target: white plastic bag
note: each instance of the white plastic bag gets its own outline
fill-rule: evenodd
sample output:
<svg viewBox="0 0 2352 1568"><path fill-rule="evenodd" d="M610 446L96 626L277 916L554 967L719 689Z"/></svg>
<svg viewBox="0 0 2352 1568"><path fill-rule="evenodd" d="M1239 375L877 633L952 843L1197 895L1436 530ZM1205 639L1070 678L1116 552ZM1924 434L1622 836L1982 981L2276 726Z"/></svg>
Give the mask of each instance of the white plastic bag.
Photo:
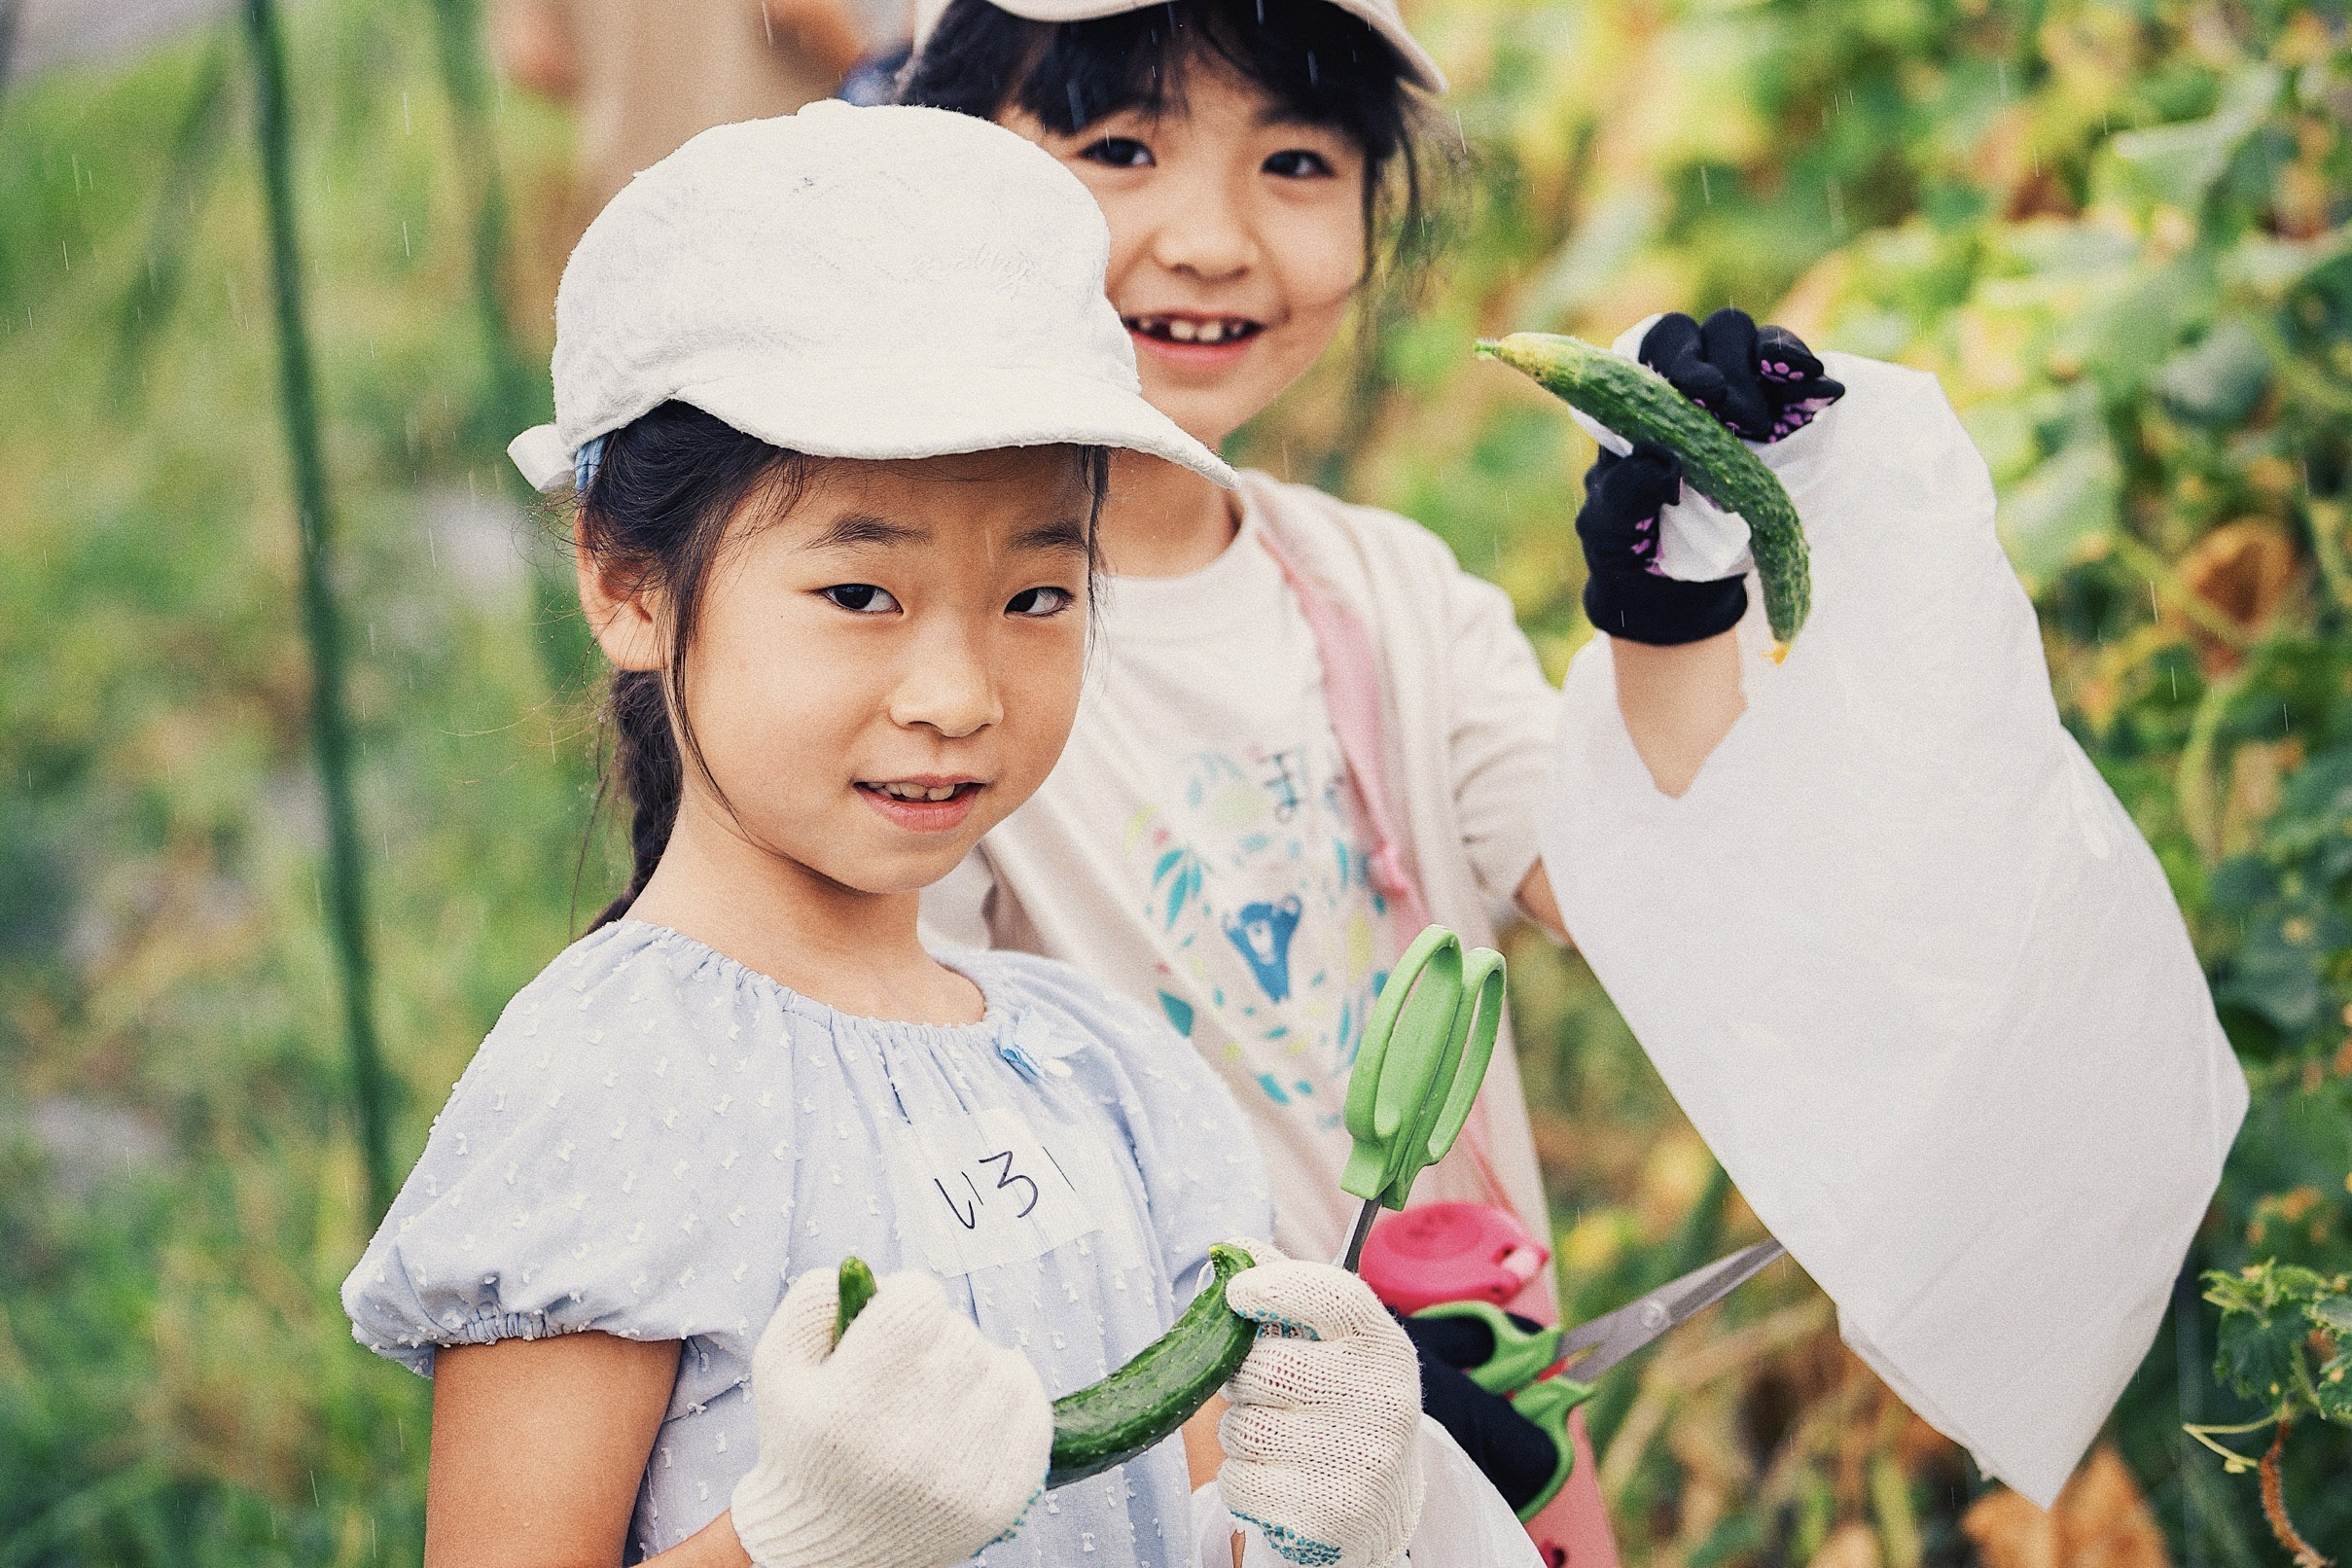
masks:
<svg viewBox="0 0 2352 1568"><path fill-rule="evenodd" d="M1425 1414L1420 1420L1418 1447L1424 1474L1425 1493L1420 1519L1407 1551L1410 1568L1544 1568L1531 1539L1498 1492L1442 1426ZM1214 1479L1194 1493L1193 1519L1197 1568L1234 1568L1229 1540L1237 1529L1246 1537L1243 1568L1297 1568L1272 1550L1256 1528L1237 1523L1227 1510Z"/></svg>
<svg viewBox="0 0 2352 1568"><path fill-rule="evenodd" d="M1769 662L1759 592L1739 632L1747 710L1679 801L1659 794L1633 749L1615 698L1609 638L1581 650L1566 681L1558 771L1541 808L1544 859L1569 929L1685 1110L1760 1217L1837 1303L1843 1336L1915 1409L2028 1498L2049 1505L2151 1342L2248 1098L2163 874L2131 821L2056 717L2033 610L1997 544L1989 476L1931 375L1835 353L1824 357L1849 395L1803 431L1759 452L1789 487L1811 543L1813 610L1781 666Z"/></svg>

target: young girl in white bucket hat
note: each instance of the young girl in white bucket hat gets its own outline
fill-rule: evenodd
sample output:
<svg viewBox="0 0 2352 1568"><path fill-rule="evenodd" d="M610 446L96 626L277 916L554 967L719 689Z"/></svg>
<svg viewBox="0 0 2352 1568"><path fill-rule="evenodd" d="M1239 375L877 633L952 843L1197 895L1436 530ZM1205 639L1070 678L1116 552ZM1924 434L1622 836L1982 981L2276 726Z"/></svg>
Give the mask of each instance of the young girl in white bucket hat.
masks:
<svg viewBox="0 0 2352 1568"><path fill-rule="evenodd" d="M1031 144L993 125L929 109L826 106L707 132L631 182L587 231L556 298L555 422L516 440L515 460L542 488L577 487L581 599L610 662L619 782L634 806L635 875L595 925L514 999L450 1095L417 1165L343 1291L360 1340L435 1379L427 1561L746 1563L784 1568L1231 1561L1236 1528L1334 1568L1392 1568L1466 1462L1420 1420L1411 1347L1352 1275L1270 1252L1230 1282L1234 1309L1274 1325L1234 1375L1231 1409L1104 1474L1045 1492L1054 1397L1101 1379L1167 1330L1218 1239L1265 1233L1265 1173L1230 1096L1146 1014L1057 964L1013 953L933 956L916 943L917 897L1047 775L1078 705L1106 449L1142 454L1227 484L1225 465L1139 397L1131 347L1102 293L1107 234L1085 189ZM882 1274L879 1294L835 1344L837 1265L855 1254Z"/></svg>

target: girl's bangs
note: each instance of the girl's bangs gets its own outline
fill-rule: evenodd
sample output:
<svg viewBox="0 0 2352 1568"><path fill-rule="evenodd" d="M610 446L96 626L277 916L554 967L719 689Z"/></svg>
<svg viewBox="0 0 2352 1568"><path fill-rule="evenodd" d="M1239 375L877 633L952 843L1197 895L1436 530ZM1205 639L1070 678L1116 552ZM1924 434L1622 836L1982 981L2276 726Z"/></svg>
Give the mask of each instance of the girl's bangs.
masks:
<svg viewBox="0 0 2352 1568"><path fill-rule="evenodd" d="M1016 105L1057 133L1071 135L1112 114L1132 110L1154 116L1183 105L1185 80L1195 68L1227 69L1267 95L1280 119L1333 127L1352 137L1375 164L1395 154L1407 137L1408 69L1395 50L1366 23L1323 0L1181 0L1079 22L1039 24L1015 17L984 0L954 0L912 68L904 99L993 117Z"/></svg>

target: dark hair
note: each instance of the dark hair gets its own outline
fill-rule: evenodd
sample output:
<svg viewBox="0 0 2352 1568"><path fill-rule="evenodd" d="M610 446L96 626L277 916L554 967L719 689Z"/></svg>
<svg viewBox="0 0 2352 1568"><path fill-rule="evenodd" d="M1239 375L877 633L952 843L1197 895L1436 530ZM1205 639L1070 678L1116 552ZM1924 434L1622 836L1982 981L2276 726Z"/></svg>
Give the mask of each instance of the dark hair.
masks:
<svg viewBox="0 0 2352 1568"><path fill-rule="evenodd" d="M668 840L684 787L684 751L708 777L684 701L686 664L704 587L721 552L729 521L751 499L770 491L781 513L805 483L806 459L762 442L689 405L668 401L606 436L600 461L580 499L576 527L579 544L602 567L630 574L638 590L659 588L670 614L668 657L661 670L615 670L603 716L612 746L611 768L599 781L598 809L617 783L633 807L630 837L633 869L629 885L590 924L591 931L621 917L644 889Z"/></svg>
<svg viewBox="0 0 2352 1568"><path fill-rule="evenodd" d="M1201 64L1222 64L1264 91L1286 117L1338 130L1352 139L1368 160L1364 197L1367 276L1378 269L1380 230L1393 228L1392 262L1419 253L1423 213L1422 166L1416 131L1426 110L1408 90L1408 67L1396 50L1367 23L1325 0L1179 0L1082 21L1043 22L1017 18L986 0L952 0L901 82L900 102L950 109L991 120L1017 106L1056 134L1073 135L1112 113L1134 109L1156 114L1182 101L1186 74Z"/></svg>
<svg viewBox="0 0 2352 1568"><path fill-rule="evenodd" d="M687 662L705 585L727 543L729 523L748 503L762 502L770 517L781 517L804 491L816 459L768 445L690 405L669 401L610 434L577 511L576 539L601 567L630 575L635 589L659 589L668 613L668 654L663 669L614 671L602 716L612 746L610 766L600 776L596 809L618 789L633 806L630 834L632 872L628 885L588 926L592 931L622 917L644 890L667 845L682 795L687 759L714 786L685 702ZM1090 491L1087 558L1090 598L1096 563L1094 526L1108 483L1108 453L1102 447L1080 447L1081 473Z"/></svg>

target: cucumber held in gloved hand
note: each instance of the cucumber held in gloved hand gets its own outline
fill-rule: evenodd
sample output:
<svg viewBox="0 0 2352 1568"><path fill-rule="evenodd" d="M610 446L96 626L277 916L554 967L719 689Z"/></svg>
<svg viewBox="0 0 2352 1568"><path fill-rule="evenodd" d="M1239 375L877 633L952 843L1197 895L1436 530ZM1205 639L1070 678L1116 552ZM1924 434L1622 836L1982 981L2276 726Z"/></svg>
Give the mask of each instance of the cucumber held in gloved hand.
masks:
<svg viewBox="0 0 2352 1568"><path fill-rule="evenodd" d="M1745 440L1768 445L1794 433L1845 394L1843 384L1825 375L1823 364L1797 336L1778 326L1758 327L1744 311L1727 306L1714 312L1703 325L1680 311L1660 317L1644 336L1636 357Z"/></svg>
<svg viewBox="0 0 2352 1568"><path fill-rule="evenodd" d="M1704 640L1732 628L1745 613L1748 602L1744 577L1696 582L1665 575L1658 558L1662 546L1661 513L1682 497L1684 476L1672 450L1655 441L1642 440L1623 458L1604 449L1585 477L1586 498L1575 524L1588 568L1583 602L1588 619L1598 630L1653 646L1677 646Z"/></svg>
<svg viewBox="0 0 2352 1568"><path fill-rule="evenodd" d="M990 1344L928 1276L897 1273L874 1290L853 1332L841 1332L841 1279L818 1268L795 1280L755 1348L750 1393L759 1431L758 1458L731 1494L731 1518L737 1538L757 1568L947 1568L1012 1532L1042 1490L1051 1438L1051 1411L1035 1371L1018 1353Z"/></svg>
<svg viewBox="0 0 2352 1568"><path fill-rule="evenodd" d="M1654 442L1673 452L1683 479L1721 507L1737 513L1747 521L1772 635L1783 646L1796 635L1810 608L1810 585L1806 547L1795 508L1775 476L1724 425L1655 372L1572 337L1523 333L1477 344L1477 353L1508 363L1629 442Z"/></svg>
<svg viewBox="0 0 2352 1568"><path fill-rule="evenodd" d="M1257 1326L1228 1308L1227 1284L1252 1265L1252 1257L1238 1246L1221 1243L1210 1247L1211 1279L1168 1331L1112 1375L1053 1402L1051 1466L1045 1480L1048 1489L1080 1480L1123 1463L1174 1434L1235 1372L1256 1339ZM841 1264L840 1327L844 1332L858 1308L852 1304L853 1275L873 1279L865 1264L852 1257Z"/></svg>
<svg viewBox="0 0 2352 1568"><path fill-rule="evenodd" d="M1422 1412L1416 1355L1408 1337L1362 1279L1336 1265L1275 1258L1242 1274L1231 1289L1234 1309L1265 1327L1233 1379L1219 1431L1226 1457L1219 1475L1220 1491L1231 1515L1256 1526L1275 1554L1303 1568L1392 1568L1403 1557L1418 1524L1427 1486L1418 1443Z"/></svg>

